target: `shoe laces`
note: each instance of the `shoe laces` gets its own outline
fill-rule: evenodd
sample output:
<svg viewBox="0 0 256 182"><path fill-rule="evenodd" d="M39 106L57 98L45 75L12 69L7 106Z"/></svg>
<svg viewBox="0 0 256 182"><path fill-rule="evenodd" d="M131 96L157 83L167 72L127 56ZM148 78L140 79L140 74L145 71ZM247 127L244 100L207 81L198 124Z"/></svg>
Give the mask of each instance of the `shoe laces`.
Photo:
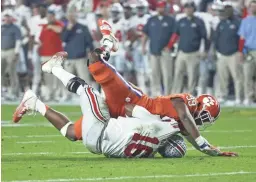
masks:
<svg viewBox="0 0 256 182"><path fill-rule="evenodd" d="M34 115L32 116L36 116L36 112L35 108L36 106L36 102L38 98L37 98L35 102L34 103L33 108L35 109L30 109L26 103L25 106L23 110L22 109L22 113L24 109L25 111L25 113L29 116Z"/></svg>
<svg viewBox="0 0 256 182"><path fill-rule="evenodd" d="M55 58L56 63L60 64L61 66L64 60L64 57L62 56L58 56L54 55L53 58L54 60Z"/></svg>

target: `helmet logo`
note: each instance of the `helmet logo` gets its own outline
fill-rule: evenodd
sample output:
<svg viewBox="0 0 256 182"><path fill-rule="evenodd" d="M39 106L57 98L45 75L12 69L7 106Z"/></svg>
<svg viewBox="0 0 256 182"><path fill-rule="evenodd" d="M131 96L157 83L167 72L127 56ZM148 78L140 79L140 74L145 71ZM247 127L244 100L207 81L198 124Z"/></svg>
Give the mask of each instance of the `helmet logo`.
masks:
<svg viewBox="0 0 256 182"><path fill-rule="evenodd" d="M203 103L207 106L210 107L210 106L215 104L215 101L210 97L206 97L203 99Z"/></svg>

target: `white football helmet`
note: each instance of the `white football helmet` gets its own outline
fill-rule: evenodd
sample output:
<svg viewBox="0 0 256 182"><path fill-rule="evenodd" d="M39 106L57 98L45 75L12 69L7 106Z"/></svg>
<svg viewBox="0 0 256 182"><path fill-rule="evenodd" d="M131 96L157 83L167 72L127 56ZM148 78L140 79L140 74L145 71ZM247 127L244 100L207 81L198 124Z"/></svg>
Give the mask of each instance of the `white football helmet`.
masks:
<svg viewBox="0 0 256 182"><path fill-rule="evenodd" d="M147 13L148 11L149 5L147 1L145 0L138 0L136 5L137 11L137 15L140 16L141 16Z"/></svg>
<svg viewBox="0 0 256 182"><path fill-rule="evenodd" d="M124 12L123 8L120 3L114 3L111 7L110 12L111 10L111 17L114 21L117 20L121 19L123 15L123 10Z"/></svg>
<svg viewBox="0 0 256 182"><path fill-rule="evenodd" d="M186 153L187 148L186 144L184 140L181 136L177 135L172 135L174 136L169 137L158 149L159 154L163 157L166 158L183 158Z"/></svg>

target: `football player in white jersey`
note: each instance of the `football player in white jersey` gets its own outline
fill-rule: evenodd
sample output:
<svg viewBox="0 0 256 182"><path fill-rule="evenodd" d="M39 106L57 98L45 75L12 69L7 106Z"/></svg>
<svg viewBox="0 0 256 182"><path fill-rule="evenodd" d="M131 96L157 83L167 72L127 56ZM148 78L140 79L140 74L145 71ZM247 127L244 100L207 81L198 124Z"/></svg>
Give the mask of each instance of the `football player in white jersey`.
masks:
<svg viewBox="0 0 256 182"><path fill-rule="evenodd" d="M127 115L131 115L134 117L119 117L116 119L110 117L109 111L104 98L101 97L99 93L87 84L81 79L63 69L62 65L67 56L67 52L60 52L56 54L48 61L42 65L42 72L51 73L61 80L62 82L69 91L77 94L80 98L80 104L83 115L82 124L78 125L71 123L67 117L60 113L50 108L37 98L37 97L31 90L27 90L20 104L17 108L13 118L14 122L18 122L26 112L32 111L41 113L44 117L52 123L54 127L60 131L62 135L73 141L80 139L82 139L83 143L92 153L103 154L108 157L121 157L125 158L136 157L153 157L159 147L163 145L169 137L179 132L178 122L170 118L164 118L169 122L162 122L159 116L150 114L147 110L139 106L132 107L132 110L127 109Z"/></svg>
<svg viewBox="0 0 256 182"><path fill-rule="evenodd" d="M129 31L134 31L134 33L132 33L134 37L131 37L131 41L132 55L134 62L134 68L136 73L136 77L137 83L140 89L145 93L149 94L148 88L146 86L146 81L148 80L150 73L150 69L148 61L148 55L143 55L142 52L141 39L143 32L143 28L144 26L147 22L150 17L148 13L148 2L145 0L138 0L137 4L136 5L137 13L132 22L131 21L131 26L132 30Z"/></svg>
<svg viewBox="0 0 256 182"><path fill-rule="evenodd" d="M125 54L124 47L124 43L123 45L125 35L125 31L124 29L126 22L124 18L124 12L123 8L120 3L113 3L110 9L111 14L110 17L109 22L112 26L112 31L114 35L118 40L120 42L119 47L119 51L117 52L113 52L113 54L110 60L109 60L111 64L115 66L118 72L123 75L124 72L126 67L125 59L124 52Z"/></svg>

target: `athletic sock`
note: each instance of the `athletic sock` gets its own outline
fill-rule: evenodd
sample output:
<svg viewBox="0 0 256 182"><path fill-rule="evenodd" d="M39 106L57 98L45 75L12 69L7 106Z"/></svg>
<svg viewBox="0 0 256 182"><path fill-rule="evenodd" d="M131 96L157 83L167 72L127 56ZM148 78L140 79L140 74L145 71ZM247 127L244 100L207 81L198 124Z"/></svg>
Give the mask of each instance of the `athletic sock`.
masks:
<svg viewBox="0 0 256 182"><path fill-rule="evenodd" d="M75 77L76 76L72 74L63 69L64 68L58 67L53 67L52 70L53 75L55 75L64 85L66 87L68 83L71 79Z"/></svg>
<svg viewBox="0 0 256 182"><path fill-rule="evenodd" d="M41 101L42 100L37 99L36 104L35 110L44 116L45 116L46 111L50 108Z"/></svg>

